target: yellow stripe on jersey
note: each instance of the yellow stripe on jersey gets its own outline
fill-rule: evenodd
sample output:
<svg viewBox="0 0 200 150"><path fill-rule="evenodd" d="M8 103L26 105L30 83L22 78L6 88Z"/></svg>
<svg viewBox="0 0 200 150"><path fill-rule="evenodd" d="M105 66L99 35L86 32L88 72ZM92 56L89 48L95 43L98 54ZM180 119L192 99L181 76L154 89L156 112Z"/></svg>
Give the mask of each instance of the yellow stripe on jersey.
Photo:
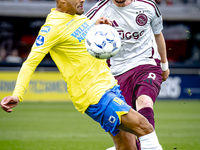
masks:
<svg viewBox="0 0 200 150"><path fill-rule="evenodd" d="M15 89L13 95L17 96L21 99L23 98L23 94L30 80L30 77L39 63L44 58L45 54L49 53L56 64L63 78L67 84L68 91L75 106L77 110L82 113L86 110L89 105L98 103L105 91L115 86L117 82L111 74L110 69L107 67L106 60L97 59L91 56L87 51L85 47L85 37L88 31L92 26L92 22L84 16L75 15L71 15L57 11L53 8L51 12L48 16L44 25L42 26L38 36L32 48L31 53L26 61L23 65L19 74L17 84Z"/></svg>

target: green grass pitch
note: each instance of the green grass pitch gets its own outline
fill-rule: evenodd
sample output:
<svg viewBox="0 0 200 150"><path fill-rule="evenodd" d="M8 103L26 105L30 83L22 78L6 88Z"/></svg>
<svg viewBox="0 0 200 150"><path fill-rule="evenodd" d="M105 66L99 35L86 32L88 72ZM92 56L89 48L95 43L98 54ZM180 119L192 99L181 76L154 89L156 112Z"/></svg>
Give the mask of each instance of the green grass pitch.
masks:
<svg viewBox="0 0 200 150"><path fill-rule="evenodd" d="M12 113L7 113L0 109L0 150L104 150L109 147L113 146L112 140L108 134L95 122L86 115L85 114L81 114L76 110L71 102L30 102L22 102L16 107ZM200 101L194 101L190 100L184 101L171 101L158 100L154 106L156 126L156 131L161 144L164 150L200 150Z"/></svg>

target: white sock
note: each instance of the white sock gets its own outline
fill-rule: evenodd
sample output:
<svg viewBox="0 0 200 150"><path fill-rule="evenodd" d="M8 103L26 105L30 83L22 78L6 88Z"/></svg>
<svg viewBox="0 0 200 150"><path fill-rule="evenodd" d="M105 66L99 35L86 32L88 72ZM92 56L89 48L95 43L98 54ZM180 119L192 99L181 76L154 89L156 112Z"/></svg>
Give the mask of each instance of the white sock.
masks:
<svg viewBox="0 0 200 150"><path fill-rule="evenodd" d="M141 150L163 150L160 144L159 143L157 136L155 132L155 131L151 133L140 137L139 138L141 145Z"/></svg>
<svg viewBox="0 0 200 150"><path fill-rule="evenodd" d="M113 147L111 147L105 150L116 150L114 145Z"/></svg>

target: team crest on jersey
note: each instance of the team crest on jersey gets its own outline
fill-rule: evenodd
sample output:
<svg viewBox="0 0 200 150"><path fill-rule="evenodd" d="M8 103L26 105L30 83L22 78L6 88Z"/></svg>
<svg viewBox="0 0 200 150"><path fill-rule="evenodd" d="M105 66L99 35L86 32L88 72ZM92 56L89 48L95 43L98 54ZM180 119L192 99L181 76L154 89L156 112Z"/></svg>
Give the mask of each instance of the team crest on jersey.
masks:
<svg viewBox="0 0 200 150"><path fill-rule="evenodd" d="M38 46L42 46L44 43L44 37L45 36L39 35L36 40L36 45Z"/></svg>
<svg viewBox="0 0 200 150"><path fill-rule="evenodd" d="M146 15L142 13L140 15L139 13L137 17L136 18L136 22L139 26L143 26L147 23L148 19Z"/></svg>

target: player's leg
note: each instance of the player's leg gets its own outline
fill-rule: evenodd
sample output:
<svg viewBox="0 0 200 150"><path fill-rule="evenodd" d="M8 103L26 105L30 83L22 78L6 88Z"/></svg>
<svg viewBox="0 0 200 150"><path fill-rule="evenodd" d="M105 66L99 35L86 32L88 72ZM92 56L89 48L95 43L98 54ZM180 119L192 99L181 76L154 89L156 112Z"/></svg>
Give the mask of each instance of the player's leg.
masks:
<svg viewBox="0 0 200 150"><path fill-rule="evenodd" d="M138 137L140 137L150 133L154 131L153 127L150 125L149 124L148 120L143 116L136 111L132 109L130 109L130 111L126 114L121 116L121 123L117 128L124 131L132 133Z"/></svg>
<svg viewBox="0 0 200 150"><path fill-rule="evenodd" d="M145 136L144 140L142 140L141 144L145 146L149 147L148 145L149 141L151 143L150 147L155 148L159 143L156 135L152 126L145 117L140 114L134 110L125 102L124 98L121 94L121 91L119 90L119 86L117 86L112 89L107 91L103 96L99 103L94 105L90 105L86 111L87 116L88 115L96 121L100 123L101 127L106 131L111 133L113 138L113 141L115 141L117 146L116 147L117 150L130 150L128 149L121 149L123 148L121 144L118 142L122 142L118 138L120 137L116 135L119 133L119 129L128 132L132 133L136 135L141 138ZM149 135L153 134L153 138L149 139ZM156 150L154 149L148 149L151 150Z"/></svg>
<svg viewBox="0 0 200 150"><path fill-rule="evenodd" d="M130 109L130 111L128 113L121 116L121 123L118 127L118 129L135 134L138 138L139 137L141 144L141 150L143 150L145 147L146 149L147 150L162 150L162 148L160 145L155 132L152 125L150 124L146 118L134 110L132 109ZM116 150L132 150L132 148L130 147L122 146L124 143L121 142L121 135L118 136L118 135L115 136L111 135L115 144ZM127 133L126 134L127 136Z"/></svg>
<svg viewBox="0 0 200 150"><path fill-rule="evenodd" d="M159 68L161 67L150 65L145 65L145 71L139 82L137 82L136 88L134 91L134 97L136 98L135 102L136 106L136 110L141 114L147 118L148 120L153 126L155 129L155 124L153 107L160 90L161 85L162 81L162 70Z"/></svg>
<svg viewBox="0 0 200 150"><path fill-rule="evenodd" d="M133 102L133 96L134 96L133 92L137 82L138 82L139 79L137 78L138 74L138 68L130 70L129 71L119 76L114 77L118 80L118 82L120 86L120 90L122 91L122 95L124 96L126 101L132 108L136 109L135 102L134 100ZM137 140L135 135L129 133L124 131L120 131L118 135L120 142L121 145L123 145L123 143L127 146L131 147L134 150L140 150L140 144L138 140ZM115 150L114 147L110 150ZM114 143L116 143L115 141Z"/></svg>
<svg viewBox="0 0 200 150"><path fill-rule="evenodd" d="M154 128L155 128L155 123L154 114L153 107L154 103L152 99L149 96L145 95L140 95L136 100L136 107L137 111L145 117L146 117L149 122L151 123Z"/></svg>
<svg viewBox="0 0 200 150"><path fill-rule="evenodd" d="M126 114L119 115L121 113L118 113L119 119L120 117L121 119L121 123L117 128L126 132L123 132L120 134L121 130L118 134L120 135L113 136L112 137L116 145L115 146L116 150L131 150L135 148L131 147L127 147L125 144L126 142L126 145L128 141L128 146L133 145L132 143L135 143L135 139L134 136L128 136L130 132L131 133L135 134L139 139L141 143L141 150L145 149L143 148L148 148L145 150L162 150L162 148L160 145L155 132L152 125L150 124L146 118L133 109L129 109L131 110ZM119 97L125 101L123 96L121 94L121 98L118 94ZM147 133L150 131L151 133ZM110 107L114 108L113 106ZM152 129L153 132L151 132ZM122 135L123 133L125 134L123 135Z"/></svg>
<svg viewBox="0 0 200 150"><path fill-rule="evenodd" d="M116 77L120 86L121 91L122 89L122 94L125 98L126 102L133 108L139 110L139 113L146 117L150 123L154 126L154 118L153 105L157 96L159 92L160 85L162 81L160 77L162 76L160 76L162 72L159 67L150 65L142 65L144 66L139 66L121 75ZM133 136L126 136L127 132L123 132L118 136L121 136L121 142L127 143L127 144L133 146L131 147L136 148L135 143L135 137ZM137 149L140 150L140 144L136 139L137 143ZM153 70L156 75L152 74ZM153 85L153 89L152 91L152 87L148 87ZM135 102L135 97L137 97L137 99ZM157 76L156 80L155 81L155 76ZM153 97L154 101L150 98ZM141 86L144 84L146 86ZM147 95L142 95L142 94L146 94Z"/></svg>
<svg viewBox="0 0 200 150"><path fill-rule="evenodd" d="M115 137L110 133L111 136L115 145L116 146L106 150L116 150L116 148L114 147L117 147L121 149L132 150L137 150L136 142L135 138L136 138L134 134L121 130Z"/></svg>

